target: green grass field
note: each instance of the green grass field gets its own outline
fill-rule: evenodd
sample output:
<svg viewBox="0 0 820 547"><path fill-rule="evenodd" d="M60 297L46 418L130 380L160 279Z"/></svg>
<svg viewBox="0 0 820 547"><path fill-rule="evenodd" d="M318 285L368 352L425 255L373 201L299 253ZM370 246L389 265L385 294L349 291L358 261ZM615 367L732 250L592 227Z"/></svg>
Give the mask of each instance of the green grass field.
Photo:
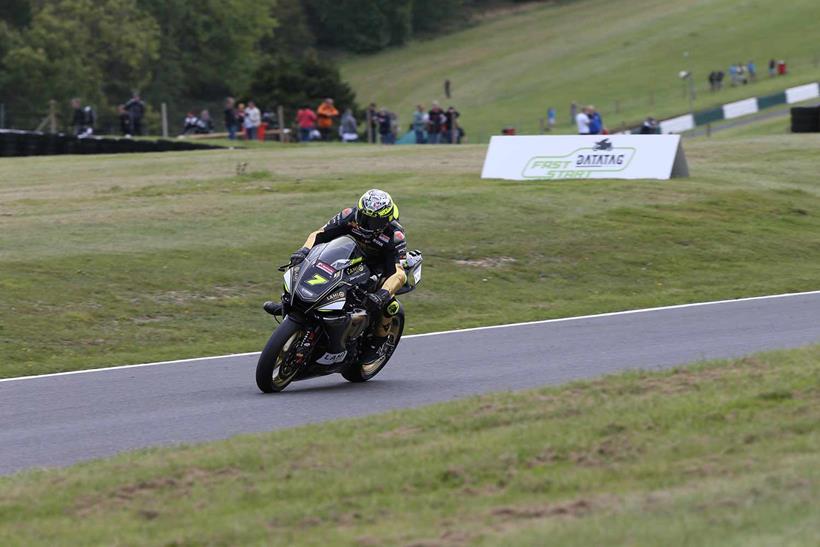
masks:
<svg viewBox="0 0 820 547"><path fill-rule="evenodd" d="M399 201L410 245L425 251L425 277L421 288L405 299L409 333L550 318L708 300L817 289L820 278L820 187L816 136L779 136L721 141L700 139L686 143L693 178L669 181L508 182L479 180L484 146L438 147L299 146L147 155L2 159L3 178L0 194L0 376L5 377L262 349L274 323L259 308L263 301L279 295L281 276L275 269L303 242L305 235L372 186L384 187Z"/></svg>
<svg viewBox="0 0 820 547"><path fill-rule="evenodd" d="M660 118L690 111L678 73L682 70L692 71L698 90L694 108L700 109L744 98L775 92L797 84L820 80L820 46L806 37L816 35L816 21L820 19L820 4L814 0L792 0L788 2L721 0L584 0L568 3L537 4L513 14L501 15L467 30L374 55L348 58L342 64L342 76L352 83L362 104L375 101L399 114L402 127L409 125L416 103L428 105L434 99L457 106L471 142L486 142L489 136L512 124L521 132L535 133L549 106L558 108L559 132L574 132L568 122L570 101L596 104L610 128L639 123L649 114ZM715 94L708 92L708 72L755 59L760 75L756 84L731 88ZM770 80L765 67L771 57L788 60L792 74ZM443 80L452 80L453 99L444 99Z"/></svg>
<svg viewBox="0 0 820 547"><path fill-rule="evenodd" d="M7 546L54 545L548 545L573 546L606 545L772 545L811 546L820 543L820 346L657 372L639 372L521 393L500 393L368 418L334 422L190 447L144 450L59 470L34 471L0 479L0 544Z"/></svg>

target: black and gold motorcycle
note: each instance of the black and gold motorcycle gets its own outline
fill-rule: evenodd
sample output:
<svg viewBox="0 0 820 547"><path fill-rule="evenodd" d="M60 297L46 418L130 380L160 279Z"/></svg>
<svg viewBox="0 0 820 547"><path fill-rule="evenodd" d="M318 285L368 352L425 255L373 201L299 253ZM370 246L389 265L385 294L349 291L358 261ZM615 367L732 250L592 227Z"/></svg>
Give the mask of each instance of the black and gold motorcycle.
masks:
<svg viewBox="0 0 820 547"><path fill-rule="evenodd" d="M256 369L256 381L260 390L266 393L280 392L292 382L337 373L352 382L363 382L372 378L382 370L393 354L403 334L405 316L402 304L395 297L387 304L385 313L391 320L387 338L375 358L365 363L365 345L373 333L373 317L379 310L370 309L367 295L377 289L381 279L366 266L365 255L351 236L341 236L335 240L314 246L302 263L284 265L280 270L284 272L284 290L281 303L268 312L284 318L271 336L261 354ZM421 280L422 254L417 250L409 253L404 264L407 281L397 294L412 292Z"/></svg>

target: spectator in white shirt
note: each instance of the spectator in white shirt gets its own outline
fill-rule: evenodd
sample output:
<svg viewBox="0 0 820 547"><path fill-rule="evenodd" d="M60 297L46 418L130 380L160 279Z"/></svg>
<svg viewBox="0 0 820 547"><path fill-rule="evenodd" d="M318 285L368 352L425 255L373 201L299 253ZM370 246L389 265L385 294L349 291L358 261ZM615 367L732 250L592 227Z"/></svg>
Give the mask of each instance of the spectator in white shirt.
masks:
<svg viewBox="0 0 820 547"><path fill-rule="evenodd" d="M256 139L258 128L261 123L261 113L253 101L249 101L246 110L245 108L244 126L248 140L252 140Z"/></svg>
<svg viewBox="0 0 820 547"><path fill-rule="evenodd" d="M577 114L575 119L577 126L579 135L590 135L590 124L591 120L589 114L589 108L585 106L582 111Z"/></svg>

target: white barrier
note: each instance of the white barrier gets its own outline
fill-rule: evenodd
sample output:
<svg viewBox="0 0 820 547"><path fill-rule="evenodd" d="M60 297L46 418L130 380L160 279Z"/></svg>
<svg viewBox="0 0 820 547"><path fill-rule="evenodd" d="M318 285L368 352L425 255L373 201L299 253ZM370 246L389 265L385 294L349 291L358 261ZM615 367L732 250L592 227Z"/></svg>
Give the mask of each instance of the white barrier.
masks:
<svg viewBox="0 0 820 547"><path fill-rule="evenodd" d="M791 104L820 97L820 84L816 83L812 83L787 89L786 92L786 103Z"/></svg>
<svg viewBox="0 0 820 547"><path fill-rule="evenodd" d="M665 179L688 176L688 168L679 135L596 135L592 136L493 136L489 145L481 177L487 179L528 180L591 179Z"/></svg>
<svg viewBox="0 0 820 547"><path fill-rule="evenodd" d="M687 114L682 116L661 121L659 125L660 127L661 133L667 134L674 133L681 133L695 128L695 122L693 114Z"/></svg>
<svg viewBox="0 0 820 547"><path fill-rule="evenodd" d="M726 104L723 105L722 110L723 108L724 119L731 119L758 112L758 105L757 98L751 98Z"/></svg>

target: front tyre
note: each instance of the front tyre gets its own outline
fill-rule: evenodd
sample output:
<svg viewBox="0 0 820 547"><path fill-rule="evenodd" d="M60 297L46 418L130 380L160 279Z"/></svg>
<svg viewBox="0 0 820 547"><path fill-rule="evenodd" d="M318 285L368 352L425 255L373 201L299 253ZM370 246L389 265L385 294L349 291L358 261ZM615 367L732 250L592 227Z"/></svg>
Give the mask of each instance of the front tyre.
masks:
<svg viewBox="0 0 820 547"><path fill-rule="evenodd" d="M369 363L356 362L342 371L343 377L351 382L358 383L368 381L377 375L386 365L392 356L402 336L405 320L404 309L401 305L397 314L392 317L391 325L388 331L387 340L384 346L385 350L382 355L375 360Z"/></svg>
<svg viewBox="0 0 820 547"><path fill-rule="evenodd" d="M265 393L279 392L289 385L298 372L299 367L295 362L295 350L304 334L304 329L301 325L289 317L285 318L272 334L261 354L256 369L256 382L260 390Z"/></svg>

